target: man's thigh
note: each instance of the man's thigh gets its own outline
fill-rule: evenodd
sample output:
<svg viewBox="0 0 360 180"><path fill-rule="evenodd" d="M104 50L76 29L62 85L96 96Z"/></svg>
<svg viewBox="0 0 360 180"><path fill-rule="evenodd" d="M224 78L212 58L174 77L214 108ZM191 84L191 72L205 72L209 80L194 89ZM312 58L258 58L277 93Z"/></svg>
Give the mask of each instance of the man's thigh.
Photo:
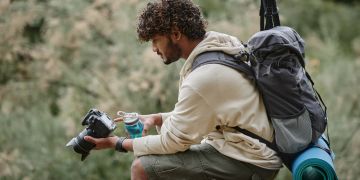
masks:
<svg viewBox="0 0 360 180"><path fill-rule="evenodd" d="M174 154L164 155L150 155L139 157L142 164L150 180L153 179L159 180L163 179L176 180L180 179L213 180L230 180L245 179L243 180L252 179L273 179L277 172L278 171L268 170L246 163L230 158L220 153L210 145L203 143L205 144L194 145L187 151Z"/></svg>

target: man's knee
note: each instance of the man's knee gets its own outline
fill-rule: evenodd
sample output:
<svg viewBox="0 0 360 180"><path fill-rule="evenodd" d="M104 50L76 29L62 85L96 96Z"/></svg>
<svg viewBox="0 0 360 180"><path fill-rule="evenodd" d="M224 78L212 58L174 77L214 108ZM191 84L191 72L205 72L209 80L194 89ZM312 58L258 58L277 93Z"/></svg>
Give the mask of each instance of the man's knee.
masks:
<svg viewBox="0 0 360 180"><path fill-rule="evenodd" d="M143 167L139 158L136 158L132 163L131 170L134 171L138 171L142 169L143 171Z"/></svg>
<svg viewBox="0 0 360 180"><path fill-rule="evenodd" d="M131 167L131 173L132 179L147 179L146 177L146 173L143 166L142 166L141 162L139 158L138 158L134 160Z"/></svg>

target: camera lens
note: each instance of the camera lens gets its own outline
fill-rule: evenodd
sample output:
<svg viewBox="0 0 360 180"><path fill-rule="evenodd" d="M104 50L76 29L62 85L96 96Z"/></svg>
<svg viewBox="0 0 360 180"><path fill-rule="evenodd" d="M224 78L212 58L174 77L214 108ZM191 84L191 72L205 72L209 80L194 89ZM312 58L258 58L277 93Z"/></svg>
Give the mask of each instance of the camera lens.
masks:
<svg viewBox="0 0 360 180"><path fill-rule="evenodd" d="M95 147L95 145L91 143L84 140L84 136L89 135L90 135L91 130L89 129L84 129L79 135L71 140L67 145L68 146L72 146L75 152L82 154L82 160L84 160L87 156L88 155L90 150Z"/></svg>

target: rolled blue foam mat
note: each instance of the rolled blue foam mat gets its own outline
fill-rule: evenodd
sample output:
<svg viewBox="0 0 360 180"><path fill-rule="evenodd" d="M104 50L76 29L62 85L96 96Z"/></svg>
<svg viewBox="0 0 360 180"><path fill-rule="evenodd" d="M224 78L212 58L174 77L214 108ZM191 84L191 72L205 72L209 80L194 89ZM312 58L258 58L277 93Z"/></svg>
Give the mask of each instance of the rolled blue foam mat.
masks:
<svg viewBox="0 0 360 180"><path fill-rule="evenodd" d="M316 145L308 149L298 156L295 160L292 166L292 176L293 180L338 180L335 170L333 162L333 158L334 156L331 150L328 152L331 152L331 155L321 148L328 149L329 148L324 139L321 136L316 144Z"/></svg>

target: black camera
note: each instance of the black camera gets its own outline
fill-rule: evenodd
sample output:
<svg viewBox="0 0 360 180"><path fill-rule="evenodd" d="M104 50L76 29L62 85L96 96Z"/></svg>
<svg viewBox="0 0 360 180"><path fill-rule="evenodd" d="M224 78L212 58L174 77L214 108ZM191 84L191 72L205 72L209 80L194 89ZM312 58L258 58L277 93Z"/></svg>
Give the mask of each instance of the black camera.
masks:
<svg viewBox="0 0 360 180"><path fill-rule="evenodd" d="M81 132L80 132L78 136L70 140L66 145L68 148L69 146L73 147L74 151L82 155L81 160L82 161L88 156L91 149L95 147L95 144L88 142L84 140L84 136L90 136L96 138L103 138L107 137L116 129L116 125L114 121L104 113L96 109L90 109L89 111L84 118L82 122L83 127L84 126L88 126Z"/></svg>

